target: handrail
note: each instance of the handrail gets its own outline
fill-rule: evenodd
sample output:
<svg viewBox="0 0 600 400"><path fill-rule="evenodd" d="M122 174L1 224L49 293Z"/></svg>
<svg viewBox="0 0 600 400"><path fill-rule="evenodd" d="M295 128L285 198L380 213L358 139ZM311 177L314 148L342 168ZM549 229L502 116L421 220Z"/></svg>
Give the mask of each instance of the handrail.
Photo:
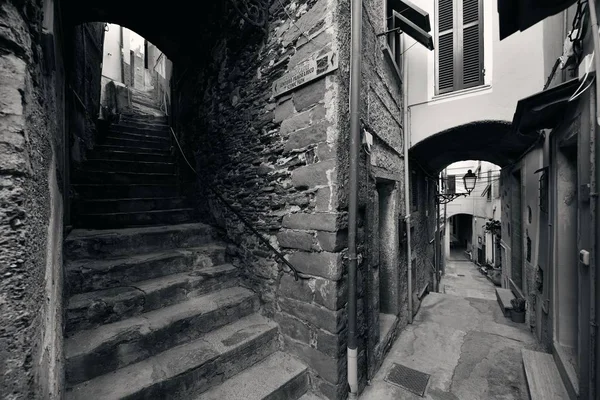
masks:
<svg viewBox="0 0 600 400"><path fill-rule="evenodd" d="M170 127L171 132L184 159L189 167L197 177L203 180L203 182L213 193L232 213L236 215L241 222L253 233L257 236L257 238L273 252L275 256L287 266L288 266L293 273L296 282L299 278L306 279L310 279L300 272L285 258L283 254L273 247L269 241L260 233L240 214L235 209L232 205L228 203L218 191L209 183L201 177L190 163L184 153L181 147L174 131L172 127Z"/></svg>

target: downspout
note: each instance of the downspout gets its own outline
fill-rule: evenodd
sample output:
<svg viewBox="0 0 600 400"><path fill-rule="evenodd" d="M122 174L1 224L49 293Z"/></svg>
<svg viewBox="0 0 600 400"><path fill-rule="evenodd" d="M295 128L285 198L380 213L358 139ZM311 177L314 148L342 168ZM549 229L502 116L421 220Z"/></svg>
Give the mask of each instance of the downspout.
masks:
<svg viewBox="0 0 600 400"><path fill-rule="evenodd" d="M597 260L596 233L598 221L596 215L597 210L596 207L598 201L597 184L598 175L596 170L596 166L597 124L600 124L600 102L597 97L600 92L600 79L597 78L600 71L600 42L598 21L595 0L589 0L589 6L592 29L591 28L593 42L596 77L595 82L595 92L590 95L590 114L596 113L594 122L590 124L590 138L592 142L590 158L591 170L590 191L592 195L592 200L590 205L592 224L591 252L590 273L590 345L590 383L589 388L590 394L590 398L596 398L597 389L596 374L597 362L596 357L597 335L596 308L596 292L595 288L596 280L596 264Z"/></svg>
<svg viewBox="0 0 600 400"><path fill-rule="evenodd" d="M120 56L121 76L121 83L125 84L125 78L124 57L124 42L123 27L119 25L120 33Z"/></svg>
<svg viewBox="0 0 600 400"><path fill-rule="evenodd" d="M597 215L597 203L598 199L597 188L598 170L596 156L596 152L598 144L597 135L597 128L593 119L590 120L590 192L591 196L590 207L590 215L592 227L590 231L591 253L589 270L590 278L590 380L589 391L591 399L595 399L597 391L596 384L596 374L597 362L596 358L597 334L596 307L596 278L597 247L596 245L598 224ZM596 107L596 100L594 90L590 96L590 115L594 114Z"/></svg>
<svg viewBox="0 0 600 400"><path fill-rule="evenodd" d="M356 246L358 202L358 175L360 143L360 94L361 90L362 24L362 0L352 0L351 7L351 32L350 97L349 101L350 113L349 189L348 234L348 255L349 259L348 278L348 320L347 369L349 388L349 399L357 399L358 393L356 320L357 316L357 289L356 285L357 267L357 250Z"/></svg>
<svg viewBox="0 0 600 400"><path fill-rule="evenodd" d="M435 254L436 264L435 273L436 271L435 280L435 292L440 293L439 283L440 281L441 259L441 250L440 245L441 241L439 219L440 221L440 205L436 197L435 201L436 209L435 221L436 235L436 241ZM438 186L436 183L436 195L438 192Z"/></svg>
<svg viewBox="0 0 600 400"><path fill-rule="evenodd" d="M409 164L408 151L410 144L410 129L408 99L408 87L407 83L409 63L407 57L403 57L403 86L402 84L403 94L404 116L403 120L404 132L404 167L405 201L405 217L407 256L407 285L408 293L407 297L408 319L408 323L412 324L413 317L412 290L412 270L411 237L411 233L410 229L411 225L410 189L409 176Z"/></svg>

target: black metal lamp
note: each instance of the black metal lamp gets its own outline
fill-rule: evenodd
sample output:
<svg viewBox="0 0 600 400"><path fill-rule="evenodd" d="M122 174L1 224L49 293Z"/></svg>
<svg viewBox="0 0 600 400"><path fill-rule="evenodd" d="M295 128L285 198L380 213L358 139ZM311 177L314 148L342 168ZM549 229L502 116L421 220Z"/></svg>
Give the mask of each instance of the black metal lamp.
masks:
<svg viewBox="0 0 600 400"><path fill-rule="evenodd" d="M467 173L464 175L463 179L465 190L466 190L468 195L474 190L476 184L477 176L477 175L473 173L471 169L469 169Z"/></svg>
<svg viewBox="0 0 600 400"><path fill-rule="evenodd" d="M454 200L459 197L464 196L468 196L475 189L477 178L477 176L470 168L467 173L463 177L463 181L466 193L436 193L436 201L440 204L446 204Z"/></svg>

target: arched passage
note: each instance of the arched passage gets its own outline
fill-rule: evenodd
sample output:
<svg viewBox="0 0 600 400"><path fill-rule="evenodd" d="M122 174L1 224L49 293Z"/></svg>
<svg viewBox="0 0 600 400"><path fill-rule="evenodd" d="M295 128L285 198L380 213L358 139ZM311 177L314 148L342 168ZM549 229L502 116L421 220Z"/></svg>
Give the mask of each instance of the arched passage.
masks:
<svg viewBox="0 0 600 400"><path fill-rule="evenodd" d="M167 5L157 6L138 0L121 1L117 0L93 0L87 1L67 0L60 3L66 24L73 26L81 23L98 21L114 23L131 29L147 39L165 52L168 57L175 62L190 60L207 50L214 44L214 37L221 27L230 26L222 23L227 14L227 9L230 5L230 1L206 2L199 3L174 0Z"/></svg>
<svg viewBox="0 0 600 400"><path fill-rule="evenodd" d="M434 174L439 172L451 163L464 160L480 160L490 162L502 167L515 162L532 145L538 140L538 135L525 135L515 132L511 127L511 123L504 121L479 121L450 128L429 137L413 146L410 150L411 159L415 160L420 166L429 172Z"/></svg>

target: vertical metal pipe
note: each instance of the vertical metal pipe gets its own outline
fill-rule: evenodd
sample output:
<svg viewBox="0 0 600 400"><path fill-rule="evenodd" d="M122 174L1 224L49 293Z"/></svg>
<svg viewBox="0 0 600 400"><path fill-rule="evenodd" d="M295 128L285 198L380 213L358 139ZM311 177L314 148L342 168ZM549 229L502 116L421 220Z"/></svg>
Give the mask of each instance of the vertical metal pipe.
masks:
<svg viewBox="0 0 600 400"><path fill-rule="evenodd" d="M591 186L590 190L593 195L591 202L592 236L592 247L591 251L592 259L590 263L590 283L591 287L590 298L590 380L589 384L590 398L595 398L598 391L596 377L597 360L596 359L597 352L596 348L597 344L597 340L596 336L598 328L596 318L596 265L597 259L596 234L598 222L596 215L597 211L596 207L598 202L597 191L597 181L598 177L597 170L596 149L598 145L597 140L597 124L600 124L600 103L598 96L600 93L600 81L597 76L600 72L600 45L599 28L595 0L589 0L588 4L590 13L591 29L594 51L595 55L596 85L590 96L590 128L591 126L590 138L592 142L592 154L590 154L590 162L592 170L591 182Z"/></svg>
<svg viewBox="0 0 600 400"><path fill-rule="evenodd" d="M411 234L410 230L411 224L410 190L408 149L410 145L410 118L408 102L408 84L407 86L409 64L408 63L408 57L402 57L402 61L404 65L403 70L403 83L402 87L404 100L403 102L404 110L404 118L403 122L404 132L404 143L403 147L404 153L404 174L405 196L405 217L407 256L407 289L408 293L407 297L408 319L408 324L412 323L412 276L411 263L412 259L411 246ZM406 51L407 49L402 50Z"/></svg>
<svg viewBox="0 0 600 400"><path fill-rule="evenodd" d="M360 109L362 40L362 0L352 0L351 7L351 38L350 91L350 127L349 182L348 241L349 264L348 277L348 343L347 347L348 357L348 380L350 392L349 398L357 398L358 390L356 320L357 308L356 292L357 258L356 240L357 232L358 196L358 176L360 141Z"/></svg>
<svg viewBox="0 0 600 400"><path fill-rule="evenodd" d="M440 218L440 205L436 198L435 204L436 204L435 226L436 230L436 245L435 249L436 259L436 266L435 270L436 274L436 283L435 285L436 289L437 294L440 292L439 283L440 279L441 261L441 241L439 220ZM438 192L437 187L438 187L436 184L436 193Z"/></svg>
<svg viewBox="0 0 600 400"><path fill-rule="evenodd" d="M590 233L591 251L589 276L590 286L590 374L589 390L590 399L596 399L597 387L596 375L597 361L596 357L597 353L597 332L596 309L596 286L597 272L596 268L598 259L596 246L598 225L597 215L598 187L597 181L598 177L597 162L597 149L598 145L596 119L594 118L596 110L595 88L590 88L590 189L591 196L590 207L590 212L591 226Z"/></svg>

